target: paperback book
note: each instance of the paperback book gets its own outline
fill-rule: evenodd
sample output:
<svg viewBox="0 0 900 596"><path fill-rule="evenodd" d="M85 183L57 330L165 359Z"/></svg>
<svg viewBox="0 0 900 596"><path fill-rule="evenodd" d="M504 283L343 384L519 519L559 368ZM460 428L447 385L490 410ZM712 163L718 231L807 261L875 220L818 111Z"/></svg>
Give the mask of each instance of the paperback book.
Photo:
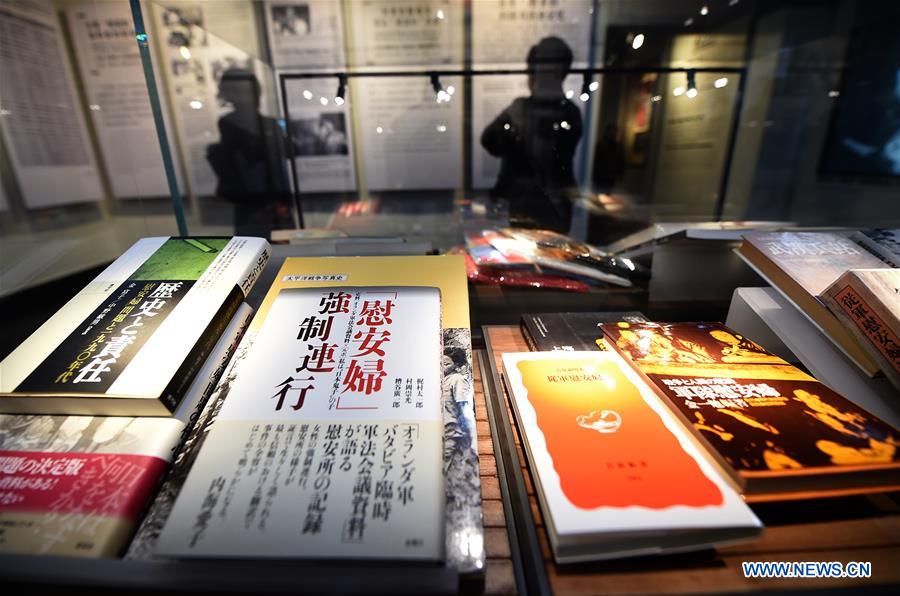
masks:
<svg viewBox="0 0 900 596"><path fill-rule="evenodd" d="M617 348L676 412L741 488L748 500L800 498L883 491L900 487L900 455L897 448L900 437L895 429L800 370L723 325L716 323L630 324L620 323L604 325L609 343Z"/></svg>
<svg viewBox="0 0 900 596"><path fill-rule="evenodd" d="M465 573L484 571L484 560L477 453L475 449L471 362L464 266L460 257L287 258L220 390L219 407L193 451L198 452L171 515L163 509L164 528L158 540L152 526L129 556L223 556L349 558L443 561ZM254 441L278 442L255 467L239 469L243 451L233 453L236 435L249 442L258 424ZM301 449L299 465L292 473L293 451L281 454L284 446ZM331 299L338 312L319 313ZM211 484L217 477L228 481L221 488Z"/></svg>
<svg viewBox="0 0 900 596"><path fill-rule="evenodd" d="M139 522L147 504L220 377L249 321L252 309L243 303L217 343L172 417L106 417L47 415L0 415L0 553L45 554L90 557L114 557L122 553Z"/></svg>
<svg viewBox="0 0 900 596"><path fill-rule="evenodd" d="M555 560L564 563L704 548L755 537L762 525L705 455L696 441L616 352L615 351L503 353L504 375L523 440Z"/></svg>
<svg viewBox="0 0 900 596"><path fill-rule="evenodd" d="M249 292L269 257L269 245L261 238L142 238L100 274L5 359L0 364L0 413L132 416L171 416L216 342Z"/></svg>

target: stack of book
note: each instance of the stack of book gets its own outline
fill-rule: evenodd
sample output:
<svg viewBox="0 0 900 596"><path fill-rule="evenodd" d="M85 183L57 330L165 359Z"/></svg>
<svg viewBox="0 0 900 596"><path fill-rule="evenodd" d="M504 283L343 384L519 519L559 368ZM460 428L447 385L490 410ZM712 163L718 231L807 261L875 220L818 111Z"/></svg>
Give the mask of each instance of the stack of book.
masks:
<svg viewBox="0 0 900 596"><path fill-rule="evenodd" d="M857 366L870 378L883 373L900 389L900 271L896 267L900 260L900 230L872 230L849 234L818 232L751 233L746 235L738 253L744 260L780 292Z"/></svg>
<svg viewBox="0 0 900 596"><path fill-rule="evenodd" d="M618 318L617 322L601 323L603 351L581 342L573 346L591 351L557 350L503 354L504 379L516 417L555 559L560 563L701 548L754 537L762 526L744 503L749 502L828 497L889 491L900 489L899 431L743 336L718 323L660 324L625 320L625 314L585 313L587 319ZM575 320L566 314L539 316L548 320Z"/></svg>
<svg viewBox="0 0 900 596"><path fill-rule="evenodd" d="M472 261L470 279L507 285L532 285L579 291L586 291L591 286L628 288L647 280L648 274L644 268L628 259L613 257L594 247L552 231L520 228L486 229L466 236L466 252ZM524 276L531 282L527 284L521 283Z"/></svg>
<svg viewBox="0 0 900 596"><path fill-rule="evenodd" d="M78 556L116 556L124 550L176 452L206 403L249 322L252 310L244 301L270 256L268 244L260 238L145 238L136 243L0 363L0 501L0 552L62 554Z"/></svg>

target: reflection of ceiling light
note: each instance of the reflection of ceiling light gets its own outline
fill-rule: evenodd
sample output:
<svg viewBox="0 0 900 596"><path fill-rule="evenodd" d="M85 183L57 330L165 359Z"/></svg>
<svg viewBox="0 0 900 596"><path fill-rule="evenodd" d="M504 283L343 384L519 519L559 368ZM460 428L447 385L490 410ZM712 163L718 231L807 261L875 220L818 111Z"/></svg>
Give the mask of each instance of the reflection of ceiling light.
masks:
<svg viewBox="0 0 900 596"><path fill-rule="evenodd" d="M684 26L687 27L691 26L693 24L694 20L693 18L689 18L684 21Z"/></svg>
<svg viewBox="0 0 900 596"><path fill-rule="evenodd" d="M571 99L574 95L575 94L574 90L570 90L572 89L566 91L565 95L567 99Z"/></svg>
<svg viewBox="0 0 900 596"><path fill-rule="evenodd" d="M334 103L339 106L340 106L344 105L345 101L344 98L339 96L334 99Z"/></svg>
<svg viewBox="0 0 900 596"><path fill-rule="evenodd" d="M708 6L704 5L700 10L700 14L703 16L705 16L709 13L709 9Z"/></svg>
<svg viewBox="0 0 900 596"><path fill-rule="evenodd" d="M658 102L662 100L662 96L660 95L656 95L652 97L651 98L651 102Z"/></svg>
<svg viewBox="0 0 900 596"><path fill-rule="evenodd" d="M589 100L590 96L588 93L584 92L579 96L579 98L582 102L586 102Z"/></svg>
<svg viewBox="0 0 900 596"><path fill-rule="evenodd" d="M191 57L191 53L188 47L184 46L179 47L179 51L181 55L185 60L189 60Z"/></svg>
<svg viewBox="0 0 900 596"><path fill-rule="evenodd" d="M202 101L198 99L193 99L195 100L191 100L189 104L192 109L199 110L203 108L203 103Z"/></svg>
<svg viewBox="0 0 900 596"><path fill-rule="evenodd" d="M698 94L698 92L696 88L691 88L686 91L685 95L690 99L691 99L695 98Z"/></svg>
<svg viewBox="0 0 900 596"><path fill-rule="evenodd" d="M830 90L828 93L828 97L832 98L836 98L840 95L839 91L835 90Z"/></svg>
<svg viewBox="0 0 900 596"><path fill-rule="evenodd" d="M376 129L376 133L381 134L383 133L383 129L381 126L377 126Z"/></svg>
<svg viewBox="0 0 900 596"><path fill-rule="evenodd" d="M505 131L506 130L510 130L511 127L509 123L504 123L503 127Z"/></svg>
<svg viewBox="0 0 900 596"><path fill-rule="evenodd" d="M447 90L446 88L447 93L451 96L455 93L455 87L452 85L448 85Z"/></svg>
<svg viewBox="0 0 900 596"><path fill-rule="evenodd" d="M97 104L90 104L90 110L95 111L100 111L101 107Z"/></svg>
<svg viewBox="0 0 900 596"><path fill-rule="evenodd" d="M303 97L308 100L311 100L313 96L313 94L308 90L304 90L302 93Z"/></svg>
<svg viewBox="0 0 900 596"><path fill-rule="evenodd" d="M324 97L320 97L320 102L322 106L327 106L328 104L328 99Z"/></svg>
<svg viewBox="0 0 900 596"><path fill-rule="evenodd" d="M8 116L12 114L13 113L9 110L5 109L0 109L0 116Z"/></svg>
<svg viewBox="0 0 900 596"><path fill-rule="evenodd" d="M589 88L590 92L596 92L599 87L599 83L598 81L594 81L590 83Z"/></svg>
<svg viewBox="0 0 900 596"><path fill-rule="evenodd" d="M438 124L440 125L437 125L436 130L439 132L446 132L447 129L446 125L442 124Z"/></svg>
<svg viewBox="0 0 900 596"><path fill-rule="evenodd" d="M451 95L445 90L442 89L437 93L436 100L437 103L449 102L451 99Z"/></svg>
<svg viewBox="0 0 900 596"><path fill-rule="evenodd" d="M716 79L714 83L715 88L721 88L725 87L728 83L728 79L725 77L721 77L723 78Z"/></svg>
<svg viewBox="0 0 900 596"><path fill-rule="evenodd" d="M681 96L685 91L685 87L681 86L677 86L673 91L673 95L677 97L677 96Z"/></svg>
<svg viewBox="0 0 900 596"><path fill-rule="evenodd" d="M632 48L635 50L639 49L643 45L645 38L644 34L640 33L633 38L632 43Z"/></svg>
<svg viewBox="0 0 900 596"><path fill-rule="evenodd" d="M562 129L569 130L571 129L571 125L566 121L564 120L565 121L561 121L560 125Z"/></svg>
<svg viewBox="0 0 900 596"><path fill-rule="evenodd" d="M444 11L442 9L438 9L436 13L436 16L438 20L443 20L445 17Z"/></svg>

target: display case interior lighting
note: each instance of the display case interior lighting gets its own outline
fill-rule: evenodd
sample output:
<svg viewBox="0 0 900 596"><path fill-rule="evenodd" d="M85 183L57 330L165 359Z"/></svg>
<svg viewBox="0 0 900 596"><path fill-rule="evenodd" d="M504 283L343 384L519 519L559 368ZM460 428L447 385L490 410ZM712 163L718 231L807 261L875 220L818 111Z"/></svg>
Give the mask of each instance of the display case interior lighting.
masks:
<svg viewBox="0 0 900 596"><path fill-rule="evenodd" d="M347 76L344 74L340 74L338 77L338 86L335 98L334 103L339 106L343 105L345 102L346 89L347 81Z"/></svg>
<svg viewBox="0 0 900 596"><path fill-rule="evenodd" d="M687 89L685 94L689 99L693 99L698 95L698 91L696 85L696 73L693 71L687 71L686 75L687 77Z"/></svg>
<svg viewBox="0 0 900 596"><path fill-rule="evenodd" d="M439 75L436 73L431 73L430 76L431 85L436 95L436 102L439 103L449 102L451 98L451 94L444 89L440 81Z"/></svg>
<svg viewBox="0 0 900 596"><path fill-rule="evenodd" d="M673 89L673 95L677 97L683 95L685 91L685 87L683 86L678 86Z"/></svg>
<svg viewBox="0 0 900 596"><path fill-rule="evenodd" d="M589 100L590 96L592 82L589 73L585 73L582 88L580 93L579 98L582 102L586 102Z"/></svg>
<svg viewBox="0 0 900 596"><path fill-rule="evenodd" d="M716 79L714 83L715 88L724 88L728 83L728 78L726 77L723 77Z"/></svg>
<svg viewBox="0 0 900 596"><path fill-rule="evenodd" d="M635 35L632 40L631 45L632 49L637 50L644 44L645 39L645 35L643 33L639 33Z"/></svg>

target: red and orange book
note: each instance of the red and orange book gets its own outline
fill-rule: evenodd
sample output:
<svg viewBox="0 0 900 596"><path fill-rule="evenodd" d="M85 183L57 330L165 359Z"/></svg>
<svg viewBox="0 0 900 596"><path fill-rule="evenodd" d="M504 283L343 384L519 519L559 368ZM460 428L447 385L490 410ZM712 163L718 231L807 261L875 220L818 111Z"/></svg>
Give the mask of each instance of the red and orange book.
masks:
<svg viewBox="0 0 900 596"><path fill-rule="evenodd" d="M615 346L693 432L727 473L740 485L748 501L822 497L900 489L900 434L894 428L752 341L719 323L619 323L602 325L608 343Z"/></svg>
<svg viewBox="0 0 900 596"><path fill-rule="evenodd" d="M617 353L616 352L540 352L503 354L504 374L525 446L555 558L561 563L693 549L749 538L759 533L761 525L734 489L715 469L691 435Z"/></svg>

